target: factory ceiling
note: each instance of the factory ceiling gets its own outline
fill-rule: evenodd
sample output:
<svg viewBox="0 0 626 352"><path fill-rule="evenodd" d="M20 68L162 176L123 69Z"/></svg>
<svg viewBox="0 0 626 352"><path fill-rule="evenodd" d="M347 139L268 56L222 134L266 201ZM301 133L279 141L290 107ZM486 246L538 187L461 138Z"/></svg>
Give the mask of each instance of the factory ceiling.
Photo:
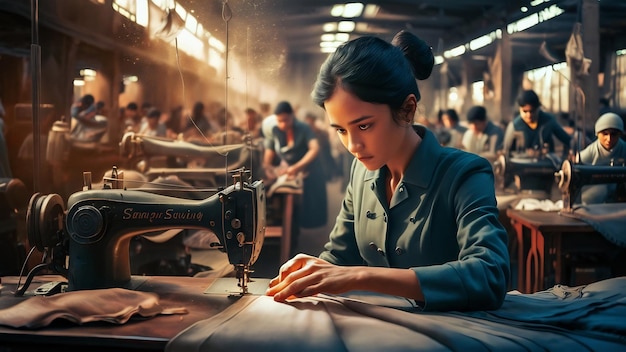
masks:
<svg viewBox="0 0 626 352"><path fill-rule="evenodd" d="M223 15L224 3L232 16L228 22L230 46L237 50L253 50L258 53L282 52L289 57L299 58L326 54L321 52L320 43L325 24L351 20L356 24L349 39L364 35L374 35L390 40L399 30L406 29L418 35L432 46L435 54L443 56L446 51L469 43L475 39L518 22L517 28L522 28L538 19L540 23L512 34L513 64L528 69L548 65L552 60L564 61L567 42L577 22L581 22L585 0L516 0L512 1L494 0L381 0L364 2L363 14L353 18L334 17L330 14L334 5L346 3L327 0L239 0L217 1L181 0L186 6L195 7L199 17L205 11ZM626 46L626 0L599 0L600 46L616 47ZM470 55L477 62L485 61L494 55L496 45L491 44L476 50L466 50L466 55ZM227 27L225 21L214 21L205 27L223 38ZM447 60L453 65L459 65L460 60L451 57Z"/></svg>
<svg viewBox="0 0 626 352"><path fill-rule="evenodd" d="M584 9L589 0L385 0L363 2L363 14L350 18L335 17L331 13L335 5L347 3L328 0L177 0L197 18L210 33L225 42L229 49L250 58L250 62L302 60L317 63L327 55L321 51L322 34L336 34L341 30L325 32L325 25L349 21L354 22L354 29L348 33L350 39L365 35L374 35L389 40L400 30L408 30L419 36L432 46L434 54L445 58L452 71L461 72L463 58L470 57L477 67L476 72L480 75L482 65L495 55L496 45L492 44L469 50L469 42L516 23L518 30L510 35L513 54L512 65L517 69L526 70L565 60L565 49L576 23L582 21ZM609 48L626 48L626 0L599 0L600 51L604 52ZM2 47L19 49L22 54L28 54L26 42L31 38L26 18L9 17L0 22L0 42ZM457 56L446 54L460 46L465 46L465 54ZM6 6L13 4L13 0L0 0Z"/></svg>

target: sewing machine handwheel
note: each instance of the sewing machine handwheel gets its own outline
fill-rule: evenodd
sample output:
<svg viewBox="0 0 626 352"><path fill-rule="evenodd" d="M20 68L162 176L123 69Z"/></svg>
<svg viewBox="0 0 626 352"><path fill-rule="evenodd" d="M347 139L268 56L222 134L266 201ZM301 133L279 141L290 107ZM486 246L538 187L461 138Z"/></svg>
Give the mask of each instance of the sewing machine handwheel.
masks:
<svg viewBox="0 0 626 352"><path fill-rule="evenodd" d="M505 156L503 155L499 155L497 159L494 161L493 165L493 169L495 176L500 177L505 175L506 169L506 165L507 161Z"/></svg>
<svg viewBox="0 0 626 352"><path fill-rule="evenodd" d="M39 193L35 193L31 198L29 204L26 218L28 238L31 245L36 247L39 251L44 251L44 249L53 247L57 242L56 236L63 227L63 217L65 210L63 199L57 194L43 195Z"/></svg>
<svg viewBox="0 0 626 352"><path fill-rule="evenodd" d="M562 163L561 169L554 175L558 175L557 180L558 186L561 191L567 191L569 187L572 177L573 170L571 162L567 160Z"/></svg>

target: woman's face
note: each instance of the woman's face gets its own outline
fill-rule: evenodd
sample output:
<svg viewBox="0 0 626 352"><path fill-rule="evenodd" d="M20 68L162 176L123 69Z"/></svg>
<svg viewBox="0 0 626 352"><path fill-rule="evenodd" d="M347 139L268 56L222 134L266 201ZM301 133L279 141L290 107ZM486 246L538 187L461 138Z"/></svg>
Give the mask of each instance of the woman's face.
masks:
<svg viewBox="0 0 626 352"><path fill-rule="evenodd" d="M469 124L469 128L474 132L472 133L478 134L483 133L487 125L487 121L475 120Z"/></svg>
<svg viewBox="0 0 626 352"><path fill-rule="evenodd" d="M338 87L331 97L324 104L330 125L336 129L338 136L342 143L354 157L361 161L368 170L377 170L402 153L401 146L407 128L400 125L394 121L389 105L364 102L352 94Z"/></svg>
<svg viewBox="0 0 626 352"><path fill-rule="evenodd" d="M147 119L148 125L150 128L154 130L157 129L160 119L159 117L151 117Z"/></svg>
<svg viewBox="0 0 626 352"><path fill-rule="evenodd" d="M526 124L532 124L537 122L538 118L538 112L539 108L538 107L534 107L529 104L524 105L519 107L519 112L521 117Z"/></svg>
<svg viewBox="0 0 626 352"><path fill-rule="evenodd" d="M444 113L441 117L442 122L445 128L452 128L456 126L455 122L448 114Z"/></svg>
<svg viewBox="0 0 626 352"><path fill-rule="evenodd" d="M286 131L292 127L293 125L293 115L289 113L282 113L276 115L277 127L282 131Z"/></svg>
<svg viewBox="0 0 626 352"><path fill-rule="evenodd" d="M597 133L598 138L598 142L607 150L612 150L618 142L621 136L621 132L616 129L607 129Z"/></svg>

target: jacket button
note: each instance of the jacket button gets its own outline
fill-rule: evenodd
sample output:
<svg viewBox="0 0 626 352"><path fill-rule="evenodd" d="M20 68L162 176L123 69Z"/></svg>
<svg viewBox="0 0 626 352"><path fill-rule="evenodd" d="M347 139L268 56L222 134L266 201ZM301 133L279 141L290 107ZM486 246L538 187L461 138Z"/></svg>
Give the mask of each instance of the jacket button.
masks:
<svg viewBox="0 0 626 352"><path fill-rule="evenodd" d="M370 212L369 209L366 213L366 217L369 219L375 219L376 215L376 213L372 212Z"/></svg>
<svg viewBox="0 0 626 352"><path fill-rule="evenodd" d="M372 183L371 186L371 190L374 190L375 188L375 183Z"/></svg>
<svg viewBox="0 0 626 352"><path fill-rule="evenodd" d="M374 242L370 242L369 245L369 247L376 251L382 256L383 256L384 258L385 254L382 248L379 248Z"/></svg>
<svg viewBox="0 0 626 352"><path fill-rule="evenodd" d="M384 215L383 219L386 224L387 221L387 214L384 214Z"/></svg>
<svg viewBox="0 0 626 352"><path fill-rule="evenodd" d="M397 248L396 246L395 251L397 255L401 255L404 254L404 250L402 248L398 247Z"/></svg>

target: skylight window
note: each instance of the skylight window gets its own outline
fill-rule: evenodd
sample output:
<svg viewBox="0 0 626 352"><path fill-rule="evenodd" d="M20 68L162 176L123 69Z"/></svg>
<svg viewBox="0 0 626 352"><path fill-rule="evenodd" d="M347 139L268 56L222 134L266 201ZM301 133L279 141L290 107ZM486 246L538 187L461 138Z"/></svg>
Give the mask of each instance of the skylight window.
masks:
<svg viewBox="0 0 626 352"><path fill-rule="evenodd" d="M361 3L347 3L345 4L337 4L332 7L331 11L331 15L335 17L353 18L358 17L363 13L364 5Z"/></svg>

